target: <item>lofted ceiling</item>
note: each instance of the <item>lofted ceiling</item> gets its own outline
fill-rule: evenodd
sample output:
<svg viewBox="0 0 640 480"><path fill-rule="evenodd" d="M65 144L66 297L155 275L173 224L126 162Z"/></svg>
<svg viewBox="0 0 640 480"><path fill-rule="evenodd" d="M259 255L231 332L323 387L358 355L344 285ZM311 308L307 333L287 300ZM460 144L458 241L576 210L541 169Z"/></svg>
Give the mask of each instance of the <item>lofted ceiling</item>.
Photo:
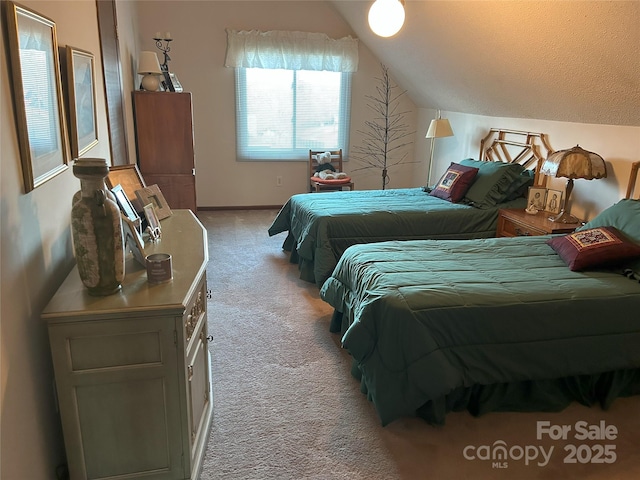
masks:
<svg viewBox="0 0 640 480"><path fill-rule="evenodd" d="M333 0L332 4L363 42L393 73L394 78L419 107L490 116L536 119L595 124L640 126L640 1L569 1L559 0L537 1L530 0L474 1L450 0L405 0L406 19L402 30L392 38L381 38L371 32L367 24L368 10L373 1Z"/></svg>

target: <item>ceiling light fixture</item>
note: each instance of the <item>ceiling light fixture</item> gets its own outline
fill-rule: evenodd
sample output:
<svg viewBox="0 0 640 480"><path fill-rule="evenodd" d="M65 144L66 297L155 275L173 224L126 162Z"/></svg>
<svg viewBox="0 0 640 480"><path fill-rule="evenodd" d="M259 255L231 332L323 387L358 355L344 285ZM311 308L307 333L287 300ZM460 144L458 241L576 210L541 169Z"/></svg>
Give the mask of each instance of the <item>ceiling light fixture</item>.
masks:
<svg viewBox="0 0 640 480"><path fill-rule="evenodd" d="M376 0L370 8L368 15L369 26L374 33L382 37L390 37L396 34L402 28L405 19L404 0Z"/></svg>

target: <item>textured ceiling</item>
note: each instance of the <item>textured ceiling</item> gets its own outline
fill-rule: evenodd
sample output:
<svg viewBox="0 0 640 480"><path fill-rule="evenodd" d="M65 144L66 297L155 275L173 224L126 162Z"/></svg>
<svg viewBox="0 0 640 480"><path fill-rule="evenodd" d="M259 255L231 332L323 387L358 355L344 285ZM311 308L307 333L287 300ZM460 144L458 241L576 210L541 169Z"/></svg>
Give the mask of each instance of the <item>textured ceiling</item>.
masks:
<svg viewBox="0 0 640 480"><path fill-rule="evenodd" d="M640 1L536 1L514 0L507 1L405 0L406 20L402 30L392 38L379 38L369 30L366 19L371 1L337 1L331 2L365 45L389 68L395 79L419 107L484 115L598 124L640 126Z"/></svg>

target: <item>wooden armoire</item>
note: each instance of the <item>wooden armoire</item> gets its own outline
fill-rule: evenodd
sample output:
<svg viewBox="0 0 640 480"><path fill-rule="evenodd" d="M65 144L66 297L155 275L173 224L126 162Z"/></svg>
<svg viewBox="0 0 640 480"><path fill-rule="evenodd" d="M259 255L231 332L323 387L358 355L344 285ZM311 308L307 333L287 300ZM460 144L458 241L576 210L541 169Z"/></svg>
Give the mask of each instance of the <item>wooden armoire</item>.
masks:
<svg viewBox="0 0 640 480"><path fill-rule="evenodd" d="M134 91L134 114L136 129L138 167L147 186L157 184L171 209L189 209L193 212L197 213L195 172L193 121L191 93Z"/></svg>

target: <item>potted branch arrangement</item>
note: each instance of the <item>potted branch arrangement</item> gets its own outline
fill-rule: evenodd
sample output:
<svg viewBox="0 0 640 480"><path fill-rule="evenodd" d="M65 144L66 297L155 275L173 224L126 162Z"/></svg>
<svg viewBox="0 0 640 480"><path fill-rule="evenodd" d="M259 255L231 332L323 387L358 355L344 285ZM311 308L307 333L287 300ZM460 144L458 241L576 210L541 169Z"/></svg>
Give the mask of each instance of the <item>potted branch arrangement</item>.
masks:
<svg viewBox="0 0 640 480"><path fill-rule="evenodd" d="M409 127L403 120L408 111L399 111L400 99L407 91L396 92L398 86L393 83L389 75L388 68L381 63L382 75L379 79L379 84L376 88L376 94L365 96L370 101L367 105L374 113L373 119L365 122L366 129L357 131L364 136L362 145L353 147L352 157L364 166L354 170L359 170L367 168L380 168L382 177L382 189L384 190L389 183L388 168L403 163L415 163L406 161L407 152L402 150L413 142L405 140L416 132L408 131Z"/></svg>

